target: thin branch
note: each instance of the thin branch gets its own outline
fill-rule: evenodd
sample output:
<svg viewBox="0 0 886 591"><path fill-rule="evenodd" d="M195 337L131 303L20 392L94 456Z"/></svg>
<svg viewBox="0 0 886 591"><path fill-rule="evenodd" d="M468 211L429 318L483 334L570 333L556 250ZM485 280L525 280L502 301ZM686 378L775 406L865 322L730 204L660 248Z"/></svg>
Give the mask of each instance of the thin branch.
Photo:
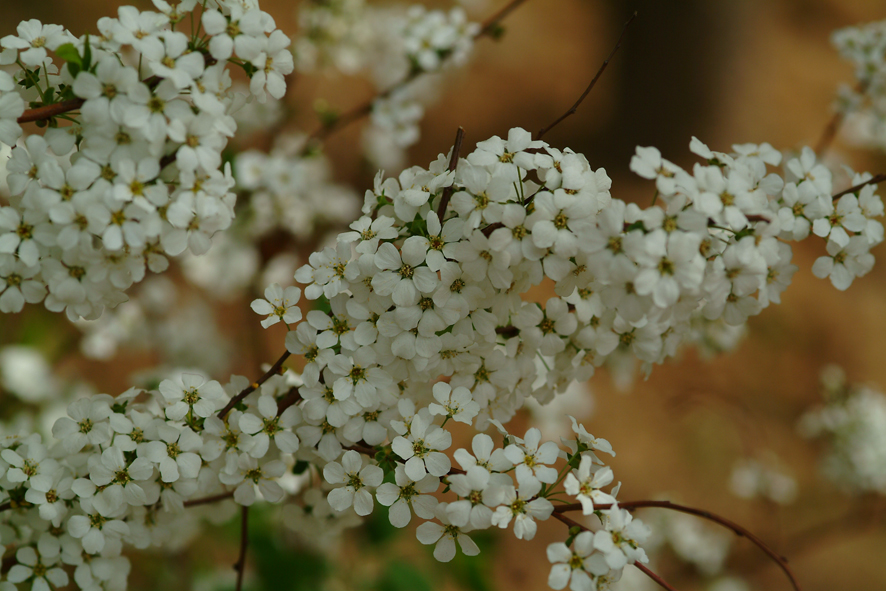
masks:
<svg viewBox="0 0 886 591"><path fill-rule="evenodd" d="M285 395L278 400L278 405L277 416L280 417L286 409L302 400L298 386L293 386Z"/></svg>
<svg viewBox="0 0 886 591"><path fill-rule="evenodd" d="M589 528L581 524L562 514L563 507L556 507L552 516L568 526L570 529L574 528L578 528L584 531L591 531ZM641 564L636 562L632 565L634 565L661 586L669 591L675 591L675 589L671 586L658 575Z"/></svg>
<svg viewBox="0 0 886 591"><path fill-rule="evenodd" d="M645 565L638 562L633 563L633 565L663 588L669 591L677 591L661 577L652 571L647 567Z"/></svg>
<svg viewBox="0 0 886 591"><path fill-rule="evenodd" d="M193 507L207 504L211 504L232 498L234 493L233 490L215 495L186 501L182 502L185 507Z"/></svg>
<svg viewBox="0 0 886 591"><path fill-rule="evenodd" d="M423 74L423 71L412 71L401 80L369 99L330 121L323 123L306 138L304 152L307 153L317 142L321 142L338 130L369 115L372 111L374 105L377 100L387 98L400 89L404 87ZM493 37L499 29L501 21L526 0L512 0L509 4L484 22L474 39L488 36Z"/></svg>
<svg viewBox="0 0 886 591"><path fill-rule="evenodd" d="M500 28L500 24L509 14L526 1L527 0L512 0L509 4L503 7L500 11L489 18L482 24L481 28L475 37L477 38L489 35L496 37Z"/></svg>
<svg viewBox="0 0 886 591"><path fill-rule="evenodd" d="M456 136L453 147L448 169L451 173L455 171L459 160L459 156L465 133L463 128L459 126ZM446 210L454 189L454 178L452 184L444 188L438 208L437 214L440 221L442 223Z"/></svg>
<svg viewBox="0 0 886 591"><path fill-rule="evenodd" d="M849 188L832 196L832 199L835 200L845 195L856 192L862 188L870 184L877 184L886 181L886 174L881 173L864 182Z"/></svg>
<svg viewBox="0 0 886 591"><path fill-rule="evenodd" d="M11 501L8 501L0 505L0 512L2 512L11 509L12 507Z"/></svg>
<svg viewBox="0 0 886 591"><path fill-rule="evenodd" d="M625 23L615 46L607 58L602 64L598 71L588 86L573 106L551 124L541 129L537 134L535 139L540 139L549 131L565 119L575 113L577 109L593 88L615 54L620 47L624 35L628 27L637 15L636 10Z"/></svg>
<svg viewBox="0 0 886 591"><path fill-rule="evenodd" d="M845 118L846 112L840 111L836 111L824 129L815 149L816 154L820 160L827 152ZM862 81L856 86L855 91L860 94L864 94L867 90L868 82Z"/></svg>
<svg viewBox="0 0 886 591"><path fill-rule="evenodd" d="M19 124L48 119L64 113L74 111L80 109L86 100L79 98L60 102L32 109L27 110L16 120Z"/></svg>
<svg viewBox="0 0 886 591"><path fill-rule="evenodd" d="M707 519L731 530L737 535L746 538L757 546L774 561L779 565L790 581L796 591L802 591L788 564L787 559L774 551L758 537L745 528L725 518L707 511L673 503L669 501L642 500L616 503L618 507L628 510L647 507L664 508L693 515ZM579 502L571 504L554 507L554 514L570 511L582 510L582 506ZM612 504L595 505L595 509L605 510L611 508Z"/></svg>
<svg viewBox="0 0 886 591"><path fill-rule="evenodd" d="M241 536L240 551L238 560L233 567L237 572L237 576L236 591L241 591L245 570L246 554L248 543L248 516L249 506L243 506L241 510Z"/></svg>
<svg viewBox="0 0 886 591"><path fill-rule="evenodd" d="M224 420L227 414L248 395L259 388L260 386L273 376L279 374L283 363L287 360L290 355L290 351L285 351L269 370L257 381L246 388L229 401L229 402L217 415L220 419Z"/></svg>

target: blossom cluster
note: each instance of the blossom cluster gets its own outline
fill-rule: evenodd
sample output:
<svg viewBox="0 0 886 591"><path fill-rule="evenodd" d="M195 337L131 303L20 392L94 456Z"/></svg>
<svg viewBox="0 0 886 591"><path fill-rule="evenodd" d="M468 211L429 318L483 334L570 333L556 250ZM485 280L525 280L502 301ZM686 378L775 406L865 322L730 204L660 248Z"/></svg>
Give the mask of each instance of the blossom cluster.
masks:
<svg viewBox="0 0 886 591"><path fill-rule="evenodd" d="M822 371L822 382L826 403L811 410L802 417L799 426L801 432L808 437L824 439L828 446L822 464L823 473L837 485L852 492L886 494L886 395L869 385L848 383L844 372L836 366L831 366Z"/></svg>
<svg viewBox="0 0 886 591"><path fill-rule="evenodd" d="M538 525L555 511L548 498L562 481L565 492L581 504L583 513L600 517L600 531L583 533L568 543L549 546L552 586L560 590L571 577L573 589L583 589L594 580L598 589L619 578L624 565L647 560L641 546L649 531L616 503L617 490L603 492L613 482L613 471L600 460L598 453L613 453L607 441L593 437L573 419L574 439L542 442L538 429L529 429L523 438L509 434L496 422L504 441L497 448L489 434L475 435L470 450L458 449L452 454L460 469L443 452L451 446L451 436L441 423L451 420L470 424L478 411L467 390L439 382L432 387L434 402L416 412L413 401L403 398L395 410L373 417L364 414L339 430L315 419L335 398L304 386L295 373L273 376L254 392L245 378L234 376L226 386L188 372L161 382L156 390L131 389L118 396L96 395L73 402L52 428L53 441L44 442L38 434L5 437L0 445L0 509L3 513L3 544L17 549L7 581L66 586L70 572L79 588L125 589L130 562L121 553L125 545L141 548L185 543L200 506L212 503L251 505L259 498L274 503L295 491L328 529L347 524L350 511L364 517L373 511L375 500L389 507L389 520L397 527L407 526L414 514L425 521L415 530L420 543L434 544L437 560L451 561L458 545L469 556L479 551L467 533L478 529L511 527L518 538L532 540ZM302 462L321 474L326 483L298 489L283 481ZM328 434L344 433L343 442L360 441L329 453ZM436 496L444 482L453 499L442 503ZM245 392L233 409L232 395ZM377 448L360 447L371 440ZM554 464L566 460L559 473ZM394 477L383 482L386 471Z"/></svg>
<svg viewBox="0 0 886 591"><path fill-rule="evenodd" d="M856 82L853 86L843 85L839 88L837 106L838 112L848 115L848 127L851 139L859 143L882 149L886 147L886 67L883 57L886 52L886 22L881 21L854 27L849 27L835 31L832 36L832 42L842 56L853 65Z"/></svg>
<svg viewBox="0 0 886 591"><path fill-rule="evenodd" d="M117 18L102 18L98 24L100 33L76 38L61 27L32 20L21 23L16 34L2 38L2 63L20 67L15 73L0 72L0 141L16 146L8 163L9 206L0 208L0 311L19 312L25 303L43 302L51 311L65 311L70 318L92 318L125 300L124 291L144 277L146 268L158 273L168 266L167 256L208 251L212 234L231 226L235 198L230 167L222 164L222 151L237 128L231 113L243 99L232 95L229 63L242 67L250 77L250 94L262 101L267 94L280 99L285 89L284 75L293 70L288 38L276 28L273 18L252 3L223 0L207 4L201 15L189 14L201 23L203 35L189 35L175 29L197 4L185 1L174 7L157 0L158 13L121 6ZM17 121L29 104L34 109L57 109L58 116L49 119L46 134L23 137ZM64 63L59 67L49 52Z"/></svg>
<svg viewBox="0 0 886 591"><path fill-rule="evenodd" d="M420 5L381 7L368 6L361 0L338 0L334 2L307 2L299 10L301 30L294 43L296 66L301 72L313 72L328 65L350 75L365 71L380 94L372 103L370 123L364 130L363 141L364 151L373 164L380 167L402 167L405 149L417 142L419 137L418 125L424 113L423 105L431 92L426 79L411 81L421 74L438 72L447 67L457 66L466 62L472 50L474 40L481 31L480 24L469 22L463 9L458 7L447 11L429 10Z"/></svg>

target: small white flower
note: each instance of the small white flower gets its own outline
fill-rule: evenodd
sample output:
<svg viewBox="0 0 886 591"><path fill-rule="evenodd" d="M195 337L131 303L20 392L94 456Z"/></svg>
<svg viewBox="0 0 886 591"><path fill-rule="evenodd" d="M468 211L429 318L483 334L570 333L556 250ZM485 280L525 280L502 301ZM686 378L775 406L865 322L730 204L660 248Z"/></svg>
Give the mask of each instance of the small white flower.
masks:
<svg viewBox="0 0 886 591"><path fill-rule="evenodd" d="M285 290L275 283L267 287L264 294L266 299L256 299L251 303L251 307L258 315L267 315L267 318L261 321L262 326L266 328L277 323L282 320L287 326L299 321L302 317L302 313L297 304L301 294L301 289L290 285Z"/></svg>
<svg viewBox="0 0 886 591"><path fill-rule="evenodd" d="M331 490L327 499L334 510L342 511L353 505L356 513L362 516L370 514L373 509L373 496L366 487L376 487L380 485L384 476L382 469L372 463L364 465L364 458L357 452L353 450L347 450L342 457L341 462L330 462L324 467L323 474L326 481L334 485L344 485Z"/></svg>
<svg viewBox="0 0 886 591"><path fill-rule="evenodd" d="M460 528L450 523L446 511L447 503L439 503L435 511L436 517L443 525L428 521L422 524L416 529L416 536L420 543L427 545L436 544L433 554L436 559L441 562L449 562L454 558L456 551L456 540L464 555L473 556L479 554L479 547L464 533L471 530L466 527Z"/></svg>

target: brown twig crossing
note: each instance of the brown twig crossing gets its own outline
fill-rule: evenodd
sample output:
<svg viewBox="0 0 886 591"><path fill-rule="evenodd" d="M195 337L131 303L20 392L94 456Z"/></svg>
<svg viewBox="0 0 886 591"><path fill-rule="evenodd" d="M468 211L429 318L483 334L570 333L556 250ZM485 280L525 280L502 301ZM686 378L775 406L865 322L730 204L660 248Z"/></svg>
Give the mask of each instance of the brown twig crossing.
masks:
<svg viewBox="0 0 886 591"><path fill-rule="evenodd" d="M886 181L886 174L881 173L868 180L851 187L832 196L832 200L836 200L845 195L859 191L862 188L871 184L877 184Z"/></svg>
<svg viewBox="0 0 886 591"><path fill-rule="evenodd" d="M577 109L593 88L615 54L620 47L623 38L627 28L637 15L636 10L625 23L615 46L609 55L604 61L594 77L588 86L573 106L556 120L538 132L535 139L540 139L549 131L565 119L575 113Z"/></svg>
<svg viewBox="0 0 886 591"><path fill-rule="evenodd" d="M227 405L217 414L218 418L224 420L227 414L248 395L259 388L260 386L273 376L279 374L283 364L290 356L290 352L286 351L281 356L267 372L257 381L251 384L231 399Z"/></svg>
<svg viewBox="0 0 886 591"><path fill-rule="evenodd" d="M757 546L778 565L788 578L796 591L802 591L793 573L788 565L787 559L776 552L758 537L745 528L732 521L711 512L666 501L643 500L637 501L619 502L617 506L629 510L647 507L664 508L693 515L707 519L731 530L737 535L746 538ZM582 505L577 503L558 506L554 508L554 515L570 511L582 510ZM611 504L595 505L595 509L605 510L611 508Z"/></svg>
<svg viewBox="0 0 886 591"><path fill-rule="evenodd" d="M465 132L463 128L459 127L456 135L450 159L448 170L451 172L455 171L459 160L459 155ZM439 219L442 223L447 207L454 190L454 178L453 182L448 186L444 188L442 194L437 213Z"/></svg>

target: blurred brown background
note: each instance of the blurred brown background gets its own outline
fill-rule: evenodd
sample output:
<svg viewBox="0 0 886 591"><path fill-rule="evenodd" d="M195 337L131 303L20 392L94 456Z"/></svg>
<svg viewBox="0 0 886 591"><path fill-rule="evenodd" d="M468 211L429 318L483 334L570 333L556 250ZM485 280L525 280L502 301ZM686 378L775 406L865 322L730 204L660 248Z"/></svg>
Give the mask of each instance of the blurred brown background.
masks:
<svg viewBox="0 0 886 591"><path fill-rule="evenodd" d="M883 0L770 0L718 1L531 0L505 21L506 34L499 42L481 40L470 65L446 78L442 95L428 111L422 126L423 141L411 151L412 163L423 165L450 147L457 126L466 128L469 143L521 126L537 131L573 104L612 47L631 11L640 11L616 57L578 113L546 136L546 142L585 153L593 167L605 167L613 180L612 196L647 204L654 187L629 174L627 165L636 145L655 145L674 162L690 167L689 139L694 134L716 150L728 151L732 143L768 141L780 150L814 144L827 122L837 83L852 82L850 66L840 60L828 41L835 28L886 18ZM680 360L658 368L627 395L615 391L602 371L591 382L597 408L586 424L595 435L609 439L619 455L611 462L625 500L645 498L667 491L683 502L715 511L749 527L787 555L805 591L886 589L886 531L879 520L882 505L844 497L817 475L817 448L795 434L796 419L819 398L817 375L824 364L839 363L851 379L886 386L886 269L882 260L844 294L812 276L809 268L824 246L812 240L794 253L800 269L780 306L772 306L750 322L750 335L735 353L704 362L691 350ZM776 452L793 471L801 489L797 502L785 508L735 498L727 489L734 460L766 450ZM564 537L560 523L549 522L529 544L504 531L495 570L498 589L544 589L548 570L543 547ZM91 29L99 16L114 14L117 2L42 0L33 3L0 1L0 35L11 33L19 19L32 18L67 25L76 35ZM302 79L294 94L302 124L313 130L312 100L320 96L342 110L369 97L369 85L337 78ZM373 176L351 150L359 141L359 125L333 136L326 148L338 165L338 179L355 183L361 193ZM735 540L737 563L756 589L788 589L788 585L774 565L759 558L747 541ZM884 155L847 148L838 138L830 158L875 173L886 171ZM261 4L285 31L295 31L295 5L292 1L262 0ZM676 565L659 564L659 571L682 591L701 589L703 579ZM122 391L121 376L110 373L97 379L105 391ZM835 526L801 540L796 536L816 524L837 521ZM496 0L473 15L481 19L506 2ZM886 253L882 245L873 252L880 260ZM254 364L238 370L254 375ZM132 2L148 10L149 1Z"/></svg>

